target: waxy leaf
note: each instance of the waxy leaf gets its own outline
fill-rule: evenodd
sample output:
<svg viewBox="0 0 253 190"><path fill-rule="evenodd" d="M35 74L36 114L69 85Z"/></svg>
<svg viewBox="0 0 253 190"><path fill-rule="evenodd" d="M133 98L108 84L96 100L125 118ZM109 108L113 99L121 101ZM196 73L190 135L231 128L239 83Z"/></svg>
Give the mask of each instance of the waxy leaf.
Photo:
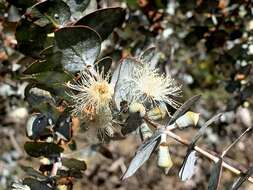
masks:
<svg viewBox="0 0 253 190"><path fill-rule="evenodd" d="M98 68L99 72L99 73L103 72L105 76L107 75L109 70L110 70L112 63L112 58L108 57L105 57L96 62L96 67Z"/></svg>
<svg viewBox="0 0 253 190"><path fill-rule="evenodd" d="M130 102L132 101L131 97L128 96L130 93L132 89L131 83L128 87L124 82L125 80L133 77L133 73L136 68L137 67L141 64L139 61L133 58L124 58L119 64L116 69L113 73L111 81L111 83L114 87L114 98L113 96L114 102L118 110L120 110L120 103L124 100ZM124 86L124 88L121 87Z"/></svg>
<svg viewBox="0 0 253 190"><path fill-rule="evenodd" d="M238 190L241 186L253 173L253 166L249 167L245 174L243 174L238 178L236 180L233 184L231 190Z"/></svg>
<svg viewBox="0 0 253 190"><path fill-rule="evenodd" d="M16 39L18 43L18 47L17 45L18 50L26 55L29 55L33 57L39 57L41 51L46 48L47 45L48 47L47 38L47 34L51 32L52 32L52 27L50 26L41 27L32 23L25 19L21 19L21 20L18 24L16 30Z"/></svg>
<svg viewBox="0 0 253 190"><path fill-rule="evenodd" d="M179 117L185 114L192 105L200 99L201 95L197 95L195 96L194 96L189 99L180 107L179 107L173 115L168 122L166 126L167 126L174 123Z"/></svg>
<svg viewBox="0 0 253 190"><path fill-rule="evenodd" d="M216 163L215 163L211 171L211 175L208 183L208 190L218 190L219 188L220 181L222 172L222 164L223 160L221 159Z"/></svg>
<svg viewBox="0 0 253 190"><path fill-rule="evenodd" d="M146 162L149 158L153 152L160 142L161 133L158 133L154 135L152 139L152 136L151 139L142 144L138 149L135 155L126 171L122 177L122 181L123 180L129 177L130 177Z"/></svg>
<svg viewBox="0 0 253 190"><path fill-rule="evenodd" d="M92 28L98 32L102 39L103 40L104 40L108 37L115 27L116 27L120 26L123 22L125 18L125 14L126 14L124 9L119 7L114 7L116 8L107 8L98 10L87 15L82 18L75 23L75 25L83 25L88 26Z"/></svg>
<svg viewBox="0 0 253 190"><path fill-rule="evenodd" d="M32 74L44 72L49 71L62 71L62 66L60 61L62 57L62 53L60 52L55 52L57 53L52 53L52 54L47 56L45 60L37 60L28 66L26 70L22 73L27 74Z"/></svg>
<svg viewBox="0 0 253 190"><path fill-rule="evenodd" d="M62 52L61 63L63 66L63 68L70 72L77 72L82 70L88 65L93 65L99 54L100 50L100 48L101 40L99 36L95 31L88 27L80 26L77 26L73 27L67 27L57 30L55 34L56 47L56 51Z"/></svg>
<svg viewBox="0 0 253 190"><path fill-rule="evenodd" d="M53 0L48 0L40 3L38 3L32 7L31 14L39 19L42 19L44 23L44 21L43 17L47 18L49 22L47 23L52 23L56 26L60 25L61 26L62 26L68 22L71 16L70 9L66 3L65 3L61 0L57 0L51 1Z"/></svg>
<svg viewBox="0 0 253 190"><path fill-rule="evenodd" d="M188 180L193 176L196 162L197 160L196 151L194 150L189 149L187 152L187 155L186 155L182 164L179 172L179 176L182 181L184 181Z"/></svg>
<svg viewBox="0 0 253 190"><path fill-rule="evenodd" d="M155 68L158 62L158 59L159 57L157 53L156 47L153 47L149 48L142 53L140 57L141 62L144 64L148 64L151 68Z"/></svg>
<svg viewBox="0 0 253 190"><path fill-rule="evenodd" d="M42 156L47 157L52 157L59 156L62 151L63 153L64 149L58 145L53 143L41 142L26 142L24 146L24 148L27 153L28 154L33 157L38 157Z"/></svg>

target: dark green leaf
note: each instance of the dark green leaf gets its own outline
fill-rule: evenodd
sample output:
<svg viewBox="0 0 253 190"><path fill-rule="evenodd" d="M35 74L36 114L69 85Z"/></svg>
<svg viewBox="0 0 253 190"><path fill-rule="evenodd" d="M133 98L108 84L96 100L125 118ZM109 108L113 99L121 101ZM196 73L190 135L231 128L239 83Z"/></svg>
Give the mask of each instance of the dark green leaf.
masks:
<svg viewBox="0 0 253 190"><path fill-rule="evenodd" d="M41 180L46 180L49 178L45 176L40 172L36 170L31 167L22 165L20 165L21 169L28 175L38 179Z"/></svg>
<svg viewBox="0 0 253 190"><path fill-rule="evenodd" d="M52 23L56 26L58 25L62 26L68 22L70 18L71 14L68 5L61 0L48 0L37 4L33 6L31 12L33 16L40 18L44 17L48 19L48 21ZM39 12L40 14L37 13Z"/></svg>
<svg viewBox="0 0 253 190"><path fill-rule="evenodd" d="M66 70L71 72L75 72L83 70L87 65L93 65L99 54L101 41L99 36L95 31L88 27L78 26L74 27L66 27L58 30L55 34L56 46L58 52L59 50L62 54L61 63Z"/></svg>
<svg viewBox="0 0 253 190"><path fill-rule="evenodd" d="M125 18L125 14L126 14L124 9L119 7L114 7L116 8L111 8L101 9L91 13L85 16L76 22L75 25L85 25L90 27L97 31L103 40L104 40L110 35L114 28L118 27L119 26L123 23Z"/></svg>
<svg viewBox="0 0 253 190"><path fill-rule="evenodd" d="M7 0L9 3L19 8L26 8L30 7L39 1L37 0Z"/></svg>
<svg viewBox="0 0 253 190"><path fill-rule="evenodd" d="M66 116L64 113L63 115L59 115L61 116L57 119L54 129L59 139L63 139L65 141L70 141L72 137L73 133L72 128L71 118L70 116Z"/></svg>
<svg viewBox="0 0 253 190"><path fill-rule="evenodd" d="M32 74L44 72L49 71L62 71L62 66L60 62L60 61L62 57L62 53L61 52L57 52L50 55L49 54L47 58L46 56L46 60L38 60L29 65L27 69L22 73L26 74Z"/></svg>
<svg viewBox="0 0 253 190"><path fill-rule="evenodd" d="M23 184L24 184L30 187L31 189L32 190L53 190L52 188L48 186L46 182L42 182L37 180L33 178L26 178L23 180Z"/></svg>
<svg viewBox="0 0 253 190"><path fill-rule="evenodd" d="M21 19L17 26L16 33L16 39L18 43L17 47L19 51L27 55L30 55L34 57L39 57L40 52L47 46L48 46L47 39L47 34L51 32L52 32L52 28L50 26L40 27L30 22L25 19Z"/></svg>
<svg viewBox="0 0 253 190"><path fill-rule="evenodd" d="M98 61L97 60L96 66L97 66L100 73L102 72L106 75L110 69L112 64L112 58L108 57L105 57L103 58Z"/></svg>
<svg viewBox="0 0 253 190"><path fill-rule="evenodd" d="M208 190L218 190L219 188L220 180L222 172L222 166L223 160L221 159L216 163L215 163L211 171L211 175L208 183Z"/></svg>
<svg viewBox="0 0 253 190"><path fill-rule="evenodd" d="M59 156L62 151L63 153L64 149L58 145L53 143L41 142L26 142L24 146L24 148L27 153L28 154L33 157L41 157L39 156L50 157Z"/></svg>
<svg viewBox="0 0 253 190"><path fill-rule="evenodd" d="M77 170L84 170L82 171L86 170L87 167L85 162L77 159L71 158L62 158L62 162L63 166L67 167L68 169Z"/></svg>
<svg viewBox="0 0 253 190"><path fill-rule="evenodd" d="M51 131L48 128L49 124L48 119L49 118L42 114L34 114L32 115L31 115L27 122L26 129L26 133L29 138L33 140L35 140L48 137L48 136L52 135Z"/></svg>

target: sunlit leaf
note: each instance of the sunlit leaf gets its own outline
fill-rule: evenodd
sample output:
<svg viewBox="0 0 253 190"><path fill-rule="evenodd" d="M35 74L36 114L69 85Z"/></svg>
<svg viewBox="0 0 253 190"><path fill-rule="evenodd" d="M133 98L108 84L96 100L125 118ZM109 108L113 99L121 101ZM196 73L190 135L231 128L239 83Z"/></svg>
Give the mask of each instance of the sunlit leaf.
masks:
<svg viewBox="0 0 253 190"><path fill-rule="evenodd" d="M150 66L151 68L155 68L158 62L159 56L157 52L157 51L156 47L152 47L150 48L149 48L142 53L140 57L140 60L145 64L151 65Z"/></svg>
<svg viewBox="0 0 253 190"><path fill-rule="evenodd" d="M208 190L218 190L219 188L220 181L222 170L222 166L223 160L221 159L216 163L215 163L211 171L211 175L208 183Z"/></svg>
<svg viewBox="0 0 253 190"><path fill-rule="evenodd" d="M180 168L179 175L180 179L183 181L189 180L194 174L195 165L197 160L196 151L194 150L189 149L187 152L187 155L186 155L182 164Z"/></svg>
<svg viewBox="0 0 253 190"><path fill-rule="evenodd" d="M147 141L139 147L135 155L126 171L122 177L123 180L127 178L132 176L149 158L159 143L160 141L161 134L159 133L157 134L155 134L151 139Z"/></svg>
<svg viewBox="0 0 253 190"><path fill-rule="evenodd" d="M67 27L59 29L55 34L55 38L57 51L60 51L62 54L61 63L66 70L71 72L75 72L83 70L87 65L93 65L99 54L101 41L99 36L95 31L88 27L80 26L76 26L74 27Z"/></svg>
<svg viewBox="0 0 253 190"><path fill-rule="evenodd" d="M98 32L102 39L103 40L105 40L109 34L113 31L114 28L120 26L123 22L125 18L125 11L123 8L117 7L113 7L115 8L107 8L98 10L87 15L82 18L75 23L75 25L83 25L88 26L92 28Z"/></svg>
<svg viewBox="0 0 253 190"><path fill-rule="evenodd" d="M135 70L141 63L136 60L137 59L131 58L124 58L119 64L114 72L111 80L111 84L114 85L114 101L118 110L120 110L120 105L121 101L125 100L130 102L131 100L128 96L132 88L131 86L127 86L126 88L122 89L121 87L124 82L125 79L132 78L133 74L133 70Z"/></svg>

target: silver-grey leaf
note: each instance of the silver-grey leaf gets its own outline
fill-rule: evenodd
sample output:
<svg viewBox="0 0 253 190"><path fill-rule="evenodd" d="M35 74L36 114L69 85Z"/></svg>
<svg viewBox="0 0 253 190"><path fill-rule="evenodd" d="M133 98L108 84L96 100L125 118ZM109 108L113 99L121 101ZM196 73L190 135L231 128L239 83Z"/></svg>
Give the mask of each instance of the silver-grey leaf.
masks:
<svg viewBox="0 0 253 190"><path fill-rule="evenodd" d="M151 139L147 141L141 146L140 146L130 164L125 173L123 174L122 179L123 180L127 178L132 176L149 158L159 143L160 142L160 138L161 134L159 135L157 134L153 136L153 139L151 136Z"/></svg>
<svg viewBox="0 0 253 190"><path fill-rule="evenodd" d="M187 153L186 157L185 157L179 172L179 176L182 181L184 181L188 180L193 176L195 168L195 165L197 160L196 151L194 150L189 150Z"/></svg>

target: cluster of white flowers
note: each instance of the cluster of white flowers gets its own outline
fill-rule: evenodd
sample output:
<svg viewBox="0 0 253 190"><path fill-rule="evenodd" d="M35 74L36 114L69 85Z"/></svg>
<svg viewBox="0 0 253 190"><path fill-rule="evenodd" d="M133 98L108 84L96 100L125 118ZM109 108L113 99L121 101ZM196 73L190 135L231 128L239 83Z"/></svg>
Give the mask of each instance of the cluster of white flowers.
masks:
<svg viewBox="0 0 253 190"><path fill-rule="evenodd" d="M73 109L72 113L82 119L85 119L90 128L96 128L91 130L95 131L99 129L105 129L112 125L111 123L113 119L112 113L116 110L120 111L118 106L122 101L126 101L129 105L133 103L138 103L144 106L144 109L154 108L160 105L169 105L175 108L178 108L180 104L177 100L181 93L181 86L177 85L170 75L160 74L158 69L154 69L148 64L143 63L139 60L132 58L127 61L122 61L116 70L110 82L110 78L109 75L104 76L103 72L99 73L93 70L91 71L87 69L81 73L79 78L73 83L69 82L65 85L72 91L69 95L73 102ZM128 66L129 60L135 62ZM121 68L127 69L127 73L122 69ZM143 113L146 113L145 109Z"/></svg>

